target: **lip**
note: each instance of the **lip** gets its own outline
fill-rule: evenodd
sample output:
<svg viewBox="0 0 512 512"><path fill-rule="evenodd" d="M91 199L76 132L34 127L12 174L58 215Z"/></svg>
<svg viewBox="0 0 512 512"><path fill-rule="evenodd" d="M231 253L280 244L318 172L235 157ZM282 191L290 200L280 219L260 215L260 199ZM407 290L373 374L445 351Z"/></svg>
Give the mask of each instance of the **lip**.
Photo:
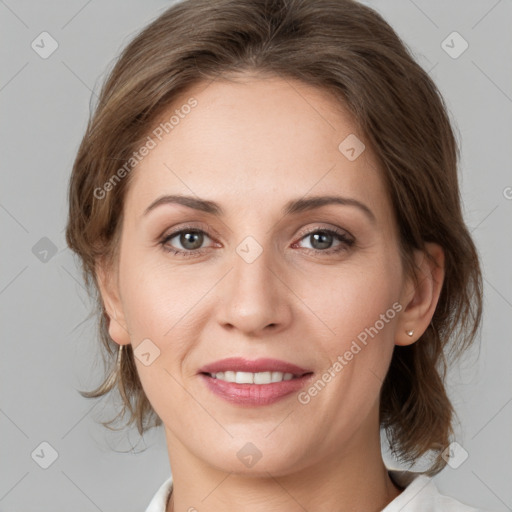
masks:
<svg viewBox="0 0 512 512"><path fill-rule="evenodd" d="M230 357L206 365L201 368L198 373L206 373L211 374L228 371L242 371L255 373L269 371L277 371L285 373L290 373L301 376L312 371L288 362L276 359L268 358L261 358L254 360L249 360L242 357Z"/></svg>
<svg viewBox="0 0 512 512"><path fill-rule="evenodd" d="M282 360L267 358L262 358L254 360L249 360L242 357L230 357L203 366L198 372L200 377L210 391L229 403L240 406L260 406L272 404L298 391L310 381L313 375L312 371ZM247 384L233 383L214 378L210 374L226 371L245 372L256 373L270 371L294 374L294 378L289 380L264 384Z"/></svg>
<svg viewBox="0 0 512 512"><path fill-rule="evenodd" d="M214 378L207 374L200 374L199 376L203 381L211 392L226 401L234 405L241 406L262 406L272 404L294 393L296 393L308 383L313 376L313 372L290 380L277 382L266 384L245 384L233 383Z"/></svg>

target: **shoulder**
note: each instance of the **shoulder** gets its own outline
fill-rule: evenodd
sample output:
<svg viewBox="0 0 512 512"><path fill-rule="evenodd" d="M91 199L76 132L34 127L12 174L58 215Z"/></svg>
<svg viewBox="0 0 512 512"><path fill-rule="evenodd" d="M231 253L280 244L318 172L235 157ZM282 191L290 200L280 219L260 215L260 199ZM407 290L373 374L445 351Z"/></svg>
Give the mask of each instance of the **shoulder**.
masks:
<svg viewBox="0 0 512 512"><path fill-rule="evenodd" d="M405 487L401 494L385 507L381 512L396 512L406 510L410 512L491 512L473 507L454 498L441 494L432 478L420 473L416 473L407 471L389 470L390 477L395 483L401 487Z"/></svg>

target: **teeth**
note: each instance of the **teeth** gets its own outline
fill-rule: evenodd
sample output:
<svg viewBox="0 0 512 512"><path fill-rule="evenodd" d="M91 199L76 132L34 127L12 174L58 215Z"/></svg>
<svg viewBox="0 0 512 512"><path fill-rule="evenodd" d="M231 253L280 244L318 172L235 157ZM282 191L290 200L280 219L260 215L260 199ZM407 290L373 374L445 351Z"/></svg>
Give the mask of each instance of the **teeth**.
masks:
<svg viewBox="0 0 512 512"><path fill-rule="evenodd" d="M227 371L225 372L220 372L210 375L214 378L228 382L244 384L267 384L276 382L280 382L284 380L290 380L295 377L292 373L274 372L270 372L270 371L254 373L250 372L241 372Z"/></svg>

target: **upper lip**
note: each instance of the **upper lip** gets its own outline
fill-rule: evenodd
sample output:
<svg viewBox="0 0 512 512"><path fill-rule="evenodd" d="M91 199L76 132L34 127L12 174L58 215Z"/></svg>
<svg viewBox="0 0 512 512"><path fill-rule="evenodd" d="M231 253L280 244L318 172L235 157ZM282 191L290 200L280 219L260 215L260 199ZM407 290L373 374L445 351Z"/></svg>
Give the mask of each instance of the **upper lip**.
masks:
<svg viewBox="0 0 512 512"><path fill-rule="evenodd" d="M198 373L207 373L214 374L219 372L232 371L242 371L255 373L269 371L276 371L284 373L291 373L295 375L302 375L311 371L285 361L268 358L261 358L254 360L250 360L240 357L232 357L213 362L202 367Z"/></svg>

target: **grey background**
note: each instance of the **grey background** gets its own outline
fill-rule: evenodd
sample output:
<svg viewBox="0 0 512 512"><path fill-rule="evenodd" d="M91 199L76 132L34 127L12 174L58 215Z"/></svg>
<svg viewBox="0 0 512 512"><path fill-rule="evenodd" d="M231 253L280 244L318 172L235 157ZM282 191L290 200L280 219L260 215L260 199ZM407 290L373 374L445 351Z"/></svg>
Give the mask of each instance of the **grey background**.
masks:
<svg viewBox="0 0 512 512"><path fill-rule="evenodd" d="M87 122L91 97L97 93L108 67L135 33L172 3L160 0L132 1L57 1L0 0L1 67L0 86L2 156L1 161L0 219L2 228L2 264L0 270L1 339L2 343L0 401L0 511L68 511L130 511L143 510L170 471L163 429L155 429L140 439L135 429L114 433L103 428L96 420L112 417L116 406L111 399L85 400L76 391L98 385L101 372L94 320L86 320L91 306L73 256L66 247L64 233L67 212L66 191L72 163ZM512 510L512 381L511 362L512 274L511 270L512 156L512 2L508 0L385 0L364 2L378 10L388 20L437 83L446 100L462 148L461 183L466 219L482 256L485 280L485 312L480 351L475 350L449 374L449 390L461 422L455 439L470 455L457 469L448 467L434 478L442 492L470 504L496 511ZM59 43L56 52L43 60L30 45L45 30ZM470 44L467 50L455 60L440 45L455 30ZM39 465L54 449L58 458L45 470Z"/></svg>

